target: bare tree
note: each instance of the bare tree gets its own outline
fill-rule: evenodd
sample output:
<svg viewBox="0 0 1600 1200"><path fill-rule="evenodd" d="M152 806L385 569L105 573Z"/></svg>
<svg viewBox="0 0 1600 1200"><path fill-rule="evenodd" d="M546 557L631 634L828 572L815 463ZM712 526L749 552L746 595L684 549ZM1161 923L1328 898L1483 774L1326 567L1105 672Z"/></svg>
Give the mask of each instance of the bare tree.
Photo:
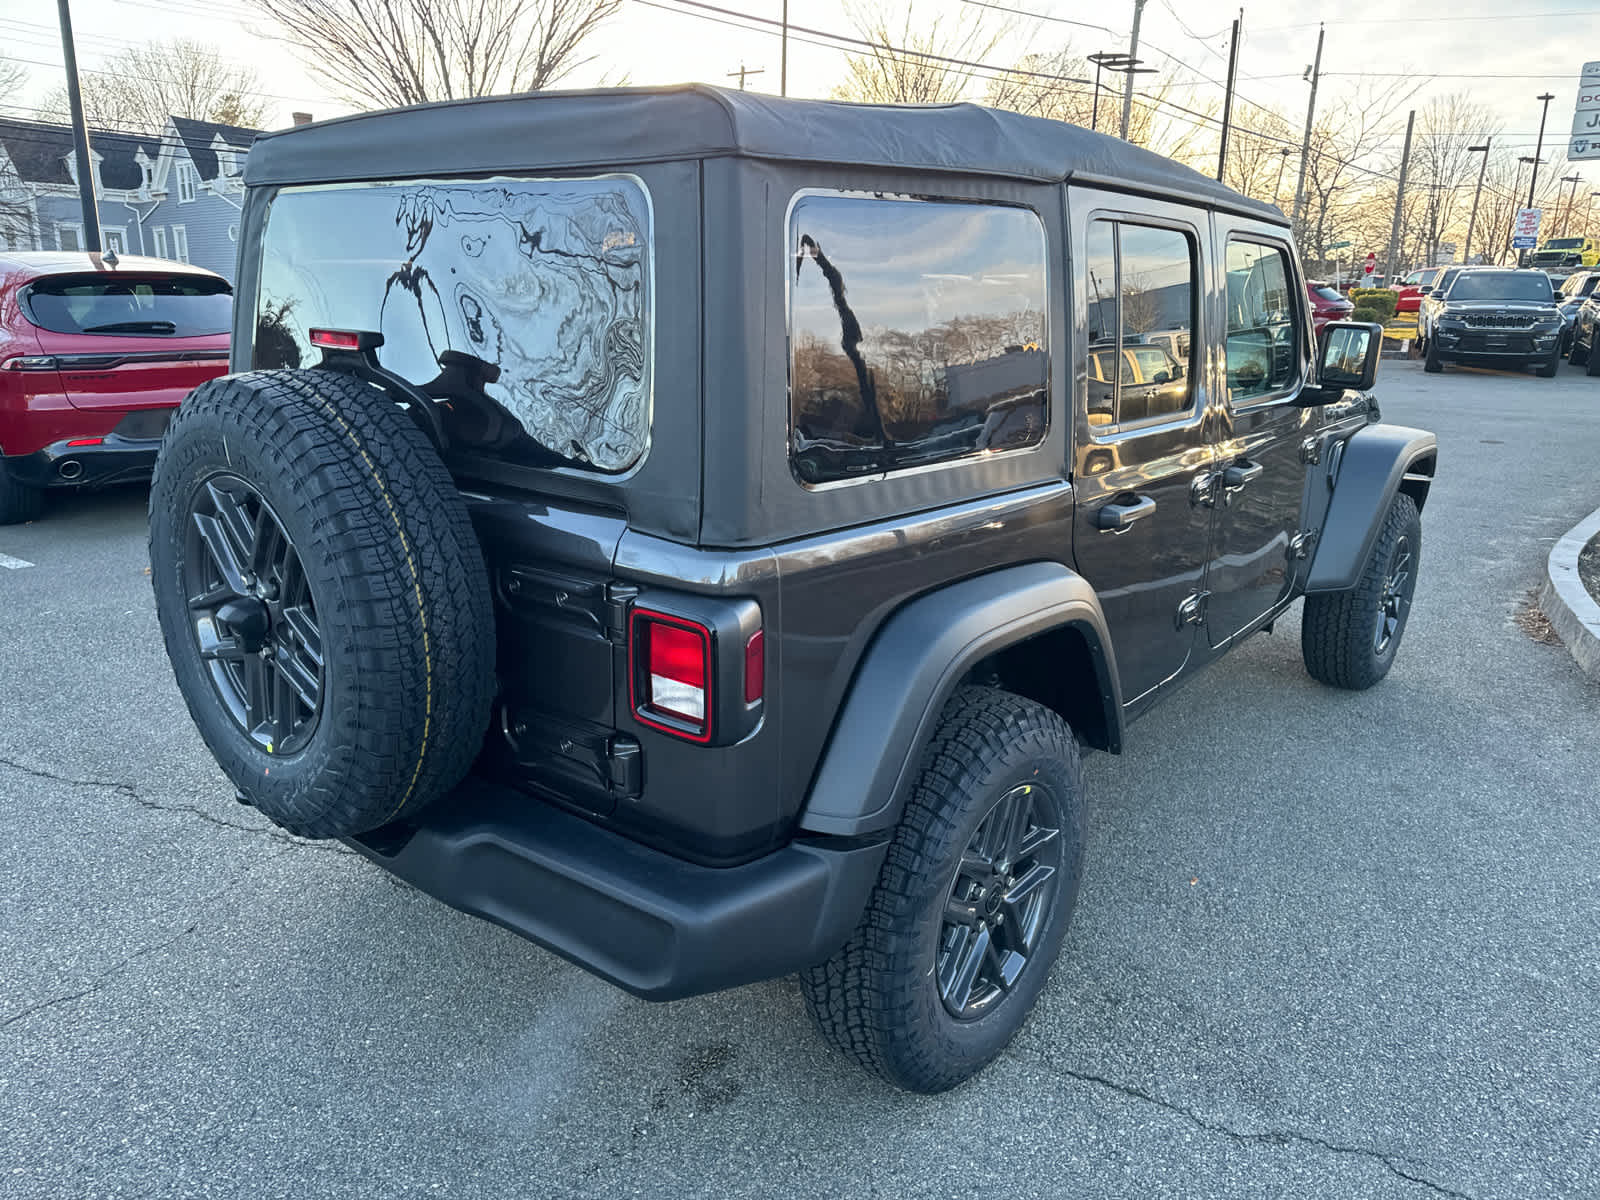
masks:
<svg viewBox="0 0 1600 1200"><path fill-rule="evenodd" d="M1010 31L1010 24L987 21L982 10L961 6L950 20L947 13L921 19L914 18L915 3L907 2L900 16L895 18L893 0L850 0L845 9L860 37L871 43L870 50L846 56L846 81L835 90L835 98L872 103L937 103L954 101L966 94L975 76L974 68L963 64L983 62Z"/></svg>
<svg viewBox="0 0 1600 1200"><path fill-rule="evenodd" d="M1329 241L1346 240L1342 236L1353 214L1370 214L1374 187L1399 170L1395 156L1386 146L1399 109L1419 90L1421 83L1401 82L1375 88L1361 88L1328 104L1313 129L1306 174L1306 190L1297 237L1302 255L1308 260L1325 261Z"/></svg>
<svg viewBox="0 0 1600 1200"><path fill-rule="evenodd" d="M394 107L455 98L534 91L550 87L591 58L581 56L581 46L600 24L616 13L622 0L250 0L254 7L275 22L284 37L334 90L358 106Z"/></svg>
<svg viewBox="0 0 1600 1200"><path fill-rule="evenodd" d="M267 106L254 70L226 62L215 49L199 41L179 39L168 42L153 42L121 53L97 68L84 68L79 75L86 120L93 126L147 133L159 132L170 115L257 128L265 122ZM69 108L64 87L55 89L43 107L57 119L64 120Z"/></svg>

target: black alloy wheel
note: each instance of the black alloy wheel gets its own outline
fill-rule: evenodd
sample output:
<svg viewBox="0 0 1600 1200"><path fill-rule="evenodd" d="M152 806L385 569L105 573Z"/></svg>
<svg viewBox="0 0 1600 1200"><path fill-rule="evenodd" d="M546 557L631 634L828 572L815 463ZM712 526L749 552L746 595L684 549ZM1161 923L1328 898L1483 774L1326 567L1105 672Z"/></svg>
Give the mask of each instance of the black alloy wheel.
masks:
<svg viewBox="0 0 1600 1200"><path fill-rule="evenodd" d="M1386 653L1398 632L1403 626L1414 588L1410 539L1402 535L1395 544L1388 571L1378 596L1379 614L1374 637L1374 650L1380 655Z"/></svg>
<svg viewBox="0 0 1600 1200"><path fill-rule="evenodd" d="M315 603L299 556L277 516L255 486L235 474L214 474L190 497L183 573L193 635L218 697L239 728L258 746L273 755L294 754L305 746L318 724L324 691L324 654Z"/></svg>
<svg viewBox="0 0 1600 1200"><path fill-rule="evenodd" d="M978 827L960 861L946 903L936 959L938 990L947 1011L958 1020L974 1020L984 1015L1015 987L1030 963L1057 892L1062 866L1060 829L1041 825L1040 818L1056 807L1044 804L1046 789L1041 784L1020 784L1005 793Z"/></svg>

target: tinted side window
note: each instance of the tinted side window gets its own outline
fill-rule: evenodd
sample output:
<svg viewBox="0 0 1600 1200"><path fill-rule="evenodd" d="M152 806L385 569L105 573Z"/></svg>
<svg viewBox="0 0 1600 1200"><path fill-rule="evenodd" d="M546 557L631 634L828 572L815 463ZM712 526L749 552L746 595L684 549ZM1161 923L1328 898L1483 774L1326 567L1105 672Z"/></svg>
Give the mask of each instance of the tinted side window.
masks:
<svg viewBox="0 0 1600 1200"><path fill-rule="evenodd" d="M796 476L809 485L1036 445L1045 438L1047 418L1048 372L1045 232L1037 215L1024 209L986 205L809 195L794 204L790 232L790 355L791 457Z"/></svg>
<svg viewBox="0 0 1600 1200"><path fill-rule="evenodd" d="M1193 406L1193 369L1189 356L1195 299L1196 256L1189 235L1177 230L1104 220L1089 225L1085 257L1088 347L1088 411L1092 427L1120 426L1182 414ZM1112 357L1122 361L1114 385L1105 364Z"/></svg>
<svg viewBox="0 0 1600 1200"><path fill-rule="evenodd" d="M1225 359L1230 402L1237 403L1276 394L1292 389L1300 371L1299 334L1302 325L1291 287L1294 274L1282 247L1234 239L1227 246L1227 329Z"/></svg>

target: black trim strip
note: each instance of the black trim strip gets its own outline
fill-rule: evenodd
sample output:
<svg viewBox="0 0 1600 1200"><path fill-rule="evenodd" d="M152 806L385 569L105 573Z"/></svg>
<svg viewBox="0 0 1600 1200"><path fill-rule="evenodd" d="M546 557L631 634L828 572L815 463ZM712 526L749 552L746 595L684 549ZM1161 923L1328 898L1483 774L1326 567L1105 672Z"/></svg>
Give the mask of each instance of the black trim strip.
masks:
<svg viewBox="0 0 1600 1200"><path fill-rule="evenodd" d="M163 351L61 354L52 355L59 370L98 368L112 368L132 362L183 362L228 361L229 350L211 350Z"/></svg>

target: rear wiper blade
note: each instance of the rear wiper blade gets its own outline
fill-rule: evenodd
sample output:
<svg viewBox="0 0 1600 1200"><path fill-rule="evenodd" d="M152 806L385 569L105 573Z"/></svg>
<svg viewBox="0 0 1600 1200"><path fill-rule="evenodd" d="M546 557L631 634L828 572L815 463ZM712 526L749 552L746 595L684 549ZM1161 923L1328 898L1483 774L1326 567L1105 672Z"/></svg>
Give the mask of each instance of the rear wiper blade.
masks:
<svg viewBox="0 0 1600 1200"><path fill-rule="evenodd" d="M84 327L81 332L92 333L142 332L169 334L175 333L176 327L175 322L163 320L145 320L117 322Z"/></svg>

